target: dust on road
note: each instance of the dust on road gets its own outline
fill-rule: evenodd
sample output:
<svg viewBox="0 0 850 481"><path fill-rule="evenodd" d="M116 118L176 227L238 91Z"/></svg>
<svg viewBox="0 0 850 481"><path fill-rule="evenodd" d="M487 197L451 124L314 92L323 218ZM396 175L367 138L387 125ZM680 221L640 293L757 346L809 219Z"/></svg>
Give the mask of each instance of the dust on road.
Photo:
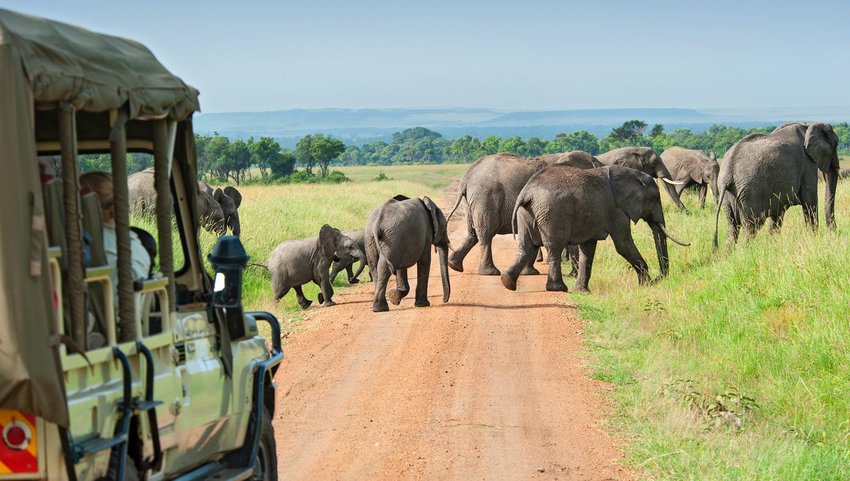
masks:
<svg viewBox="0 0 850 481"><path fill-rule="evenodd" d="M546 292L544 276L521 277L516 293L503 288L498 277L476 276L478 252L475 248L465 260L466 273L451 272L452 292L450 303L443 305L439 271L434 257L429 284L430 308L414 308L412 294L389 312L371 313L372 283L342 289L335 295L336 307L311 309L299 331L290 335L285 359L276 376L278 409L274 416L280 478L287 480L585 480L632 479L632 475L617 464L621 454L600 423L606 407L602 392L609 387L591 378L580 357L583 349L582 324L565 294ZM516 244L506 235L493 240L494 261L502 269L512 261ZM464 223L452 219L453 242L462 238ZM415 288L415 273L411 271L411 294Z"/></svg>

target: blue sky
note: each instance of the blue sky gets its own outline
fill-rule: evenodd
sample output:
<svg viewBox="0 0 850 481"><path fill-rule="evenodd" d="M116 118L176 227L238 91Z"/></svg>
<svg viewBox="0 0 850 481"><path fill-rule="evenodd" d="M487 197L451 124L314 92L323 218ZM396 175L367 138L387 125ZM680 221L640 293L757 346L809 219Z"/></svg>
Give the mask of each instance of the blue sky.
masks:
<svg viewBox="0 0 850 481"><path fill-rule="evenodd" d="M752 108L850 106L850 1L642 1L638 2L592 1L400 1L351 0L271 1L79 1L4 0L1 7L80 25L89 29L139 40L148 46L168 68L199 89L204 112L279 110L293 108L367 108L480 107L513 110L535 110L650 107L717 108Z"/></svg>

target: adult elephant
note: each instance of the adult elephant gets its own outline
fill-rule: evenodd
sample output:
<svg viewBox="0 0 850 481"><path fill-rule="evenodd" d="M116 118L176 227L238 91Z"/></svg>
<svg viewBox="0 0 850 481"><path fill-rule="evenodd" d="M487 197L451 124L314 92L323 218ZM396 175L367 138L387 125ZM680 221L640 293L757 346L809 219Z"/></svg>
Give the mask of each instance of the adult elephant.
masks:
<svg viewBox="0 0 850 481"><path fill-rule="evenodd" d="M710 188L716 204L719 203L717 180L720 168L714 153L708 155L703 151L674 146L667 149L660 156L671 175L674 181L684 182L674 188L680 196L684 190L690 187L697 187L699 194L700 209L704 209L707 190Z"/></svg>
<svg viewBox="0 0 850 481"><path fill-rule="evenodd" d="M431 305L427 298L432 245L438 251L443 290L443 302L448 302L450 295L450 283L448 269L448 247L447 220L442 211L427 197L420 199L412 199L399 195L375 207L367 217L365 232L366 253L374 283L374 296L372 310L378 312L390 310L386 299L397 305L409 292L407 269L415 264L417 268L417 282L414 305L419 308ZM397 288L387 292L388 279L395 272Z"/></svg>
<svg viewBox="0 0 850 481"><path fill-rule="evenodd" d="M511 290L515 290L519 273L541 245L546 247L549 267L546 289L550 291L568 291L561 273L561 255L566 245L579 245L580 255L576 291L588 291L597 242L611 236L618 253L625 258L636 271L641 285L649 282L648 266L634 244L631 231L631 223L642 219L649 224L653 234L662 277L667 275L669 267L667 238L682 245L688 245L672 237L667 231L658 186L651 176L637 170L620 166L611 166L586 170L556 165L542 170L531 177L518 196L512 216L513 229L520 240L514 263L501 276L502 285Z"/></svg>
<svg viewBox="0 0 850 481"><path fill-rule="evenodd" d="M661 179L664 181L666 189L671 198L681 211L687 211L674 187L682 184L674 180L661 158L652 148L646 147L622 147L597 156L598 160L605 165L618 165L627 167L641 171L653 177Z"/></svg>
<svg viewBox="0 0 850 481"><path fill-rule="evenodd" d="M721 206L725 210L729 227L728 240L736 243L742 225L749 235L754 235L769 217L772 221L772 231L778 230L781 226L785 211L793 205L801 205L806 223L814 230L818 224L818 170L823 174L826 186L824 196L826 224L830 229L835 227L834 206L839 167L837 148L839 140L831 125L824 123L805 124L794 123L781 126L769 134L751 134L738 141L727 153L718 178L720 202L717 206L714 245L717 246L717 227Z"/></svg>
<svg viewBox="0 0 850 481"><path fill-rule="evenodd" d="M242 199L242 195L235 187L229 186L223 188L214 188L202 181L198 181L198 187L200 191L209 195L220 205L224 219L224 224L234 235L239 236L241 232L241 225L239 217L238 209L241 205Z"/></svg>
<svg viewBox="0 0 850 481"><path fill-rule="evenodd" d="M298 303L303 310L313 304L303 293L302 286L312 281L320 287L319 303L327 307L335 304L332 299L333 291L329 274L331 265L334 260L349 260L362 257L363 253L354 241L326 223L321 227L318 237L285 241L277 246L270 256L267 265L271 275L272 288L275 302L284 297L291 288L295 290Z"/></svg>
<svg viewBox="0 0 850 481"><path fill-rule="evenodd" d="M477 243L481 244L478 275L499 275L500 271L494 265L491 246L493 237L498 234L511 234L510 218L517 196L527 181L533 174L549 165L558 164L568 165L579 168L591 168L601 165L595 157L583 151L572 152L527 158L505 153L485 156L477 160L466 172L460 182L457 200L449 215L449 219L465 199L467 210L467 235L449 257L449 267L459 272L463 272L463 260L469 252ZM523 270L524 274L538 274L537 270L530 264Z"/></svg>
<svg viewBox="0 0 850 481"><path fill-rule="evenodd" d="M199 219L204 228L217 235L224 235L228 228L237 236L242 232L238 214L236 210L241 203L241 194L234 188L228 186L224 189L212 188L204 182L198 182L198 188L196 195ZM132 212L138 215L153 216L155 207L156 193L154 187L154 181L153 168L130 175L128 179L129 203Z"/></svg>

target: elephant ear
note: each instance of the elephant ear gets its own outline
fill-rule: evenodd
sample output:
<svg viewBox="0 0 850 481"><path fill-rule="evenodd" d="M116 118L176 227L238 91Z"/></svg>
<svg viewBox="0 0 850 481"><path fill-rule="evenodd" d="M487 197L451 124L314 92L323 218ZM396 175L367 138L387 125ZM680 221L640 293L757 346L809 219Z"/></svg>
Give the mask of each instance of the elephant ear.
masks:
<svg viewBox="0 0 850 481"><path fill-rule="evenodd" d="M712 151L711 153L710 151L709 159L712 163L713 162L717 163L717 160L716 153Z"/></svg>
<svg viewBox="0 0 850 481"><path fill-rule="evenodd" d="M633 223L637 223L642 217L646 200L646 195L647 183L654 183L652 178L642 172L633 170L631 171L613 171L609 167L608 172L608 177L615 203L618 207L626 213Z"/></svg>
<svg viewBox="0 0 850 481"><path fill-rule="evenodd" d="M231 186L224 187L223 193L229 197L233 200L237 209L240 207L242 200L242 196L240 192L235 188Z"/></svg>
<svg viewBox="0 0 850 481"><path fill-rule="evenodd" d="M820 170L826 171L832 168L838 169L836 152L838 141L837 136L830 126L820 123L809 125L805 132L804 143L804 149L813 162L817 165Z"/></svg>
<svg viewBox="0 0 850 481"><path fill-rule="evenodd" d="M704 183L703 168L702 162L697 161L695 167L690 169L691 178L696 182L701 184Z"/></svg>
<svg viewBox="0 0 850 481"><path fill-rule="evenodd" d="M326 259L333 259L336 251L336 241L339 231L327 224L326 224L321 227L319 235L319 246L321 255Z"/></svg>
<svg viewBox="0 0 850 481"><path fill-rule="evenodd" d="M433 234L433 242L435 242L442 237L442 227L439 222L437 212L439 209L429 197L425 196L422 201L426 208L429 212L431 218L431 222Z"/></svg>
<svg viewBox="0 0 850 481"><path fill-rule="evenodd" d="M398 194L391 198L394 200L399 201L409 200L410 198L402 194Z"/></svg>
<svg viewBox="0 0 850 481"><path fill-rule="evenodd" d="M221 198L224 193L222 189L220 188L215 188L212 193L212 196L215 201L220 203L221 202Z"/></svg>

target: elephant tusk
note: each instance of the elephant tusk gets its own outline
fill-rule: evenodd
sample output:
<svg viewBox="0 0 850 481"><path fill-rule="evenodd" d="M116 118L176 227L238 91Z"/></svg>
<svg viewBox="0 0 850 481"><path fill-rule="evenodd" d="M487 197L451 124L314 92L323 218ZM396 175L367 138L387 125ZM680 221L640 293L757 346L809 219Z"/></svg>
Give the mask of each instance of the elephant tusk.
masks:
<svg viewBox="0 0 850 481"><path fill-rule="evenodd" d="M662 180L667 183L673 185L683 185L687 182L685 181L675 181L662 177L661 178Z"/></svg>
<svg viewBox="0 0 850 481"><path fill-rule="evenodd" d="M668 238L675 243L681 246L686 246L684 247L690 246L690 243L684 242L678 240L669 233L665 227L664 224L659 224L661 229L667 238Z"/></svg>

